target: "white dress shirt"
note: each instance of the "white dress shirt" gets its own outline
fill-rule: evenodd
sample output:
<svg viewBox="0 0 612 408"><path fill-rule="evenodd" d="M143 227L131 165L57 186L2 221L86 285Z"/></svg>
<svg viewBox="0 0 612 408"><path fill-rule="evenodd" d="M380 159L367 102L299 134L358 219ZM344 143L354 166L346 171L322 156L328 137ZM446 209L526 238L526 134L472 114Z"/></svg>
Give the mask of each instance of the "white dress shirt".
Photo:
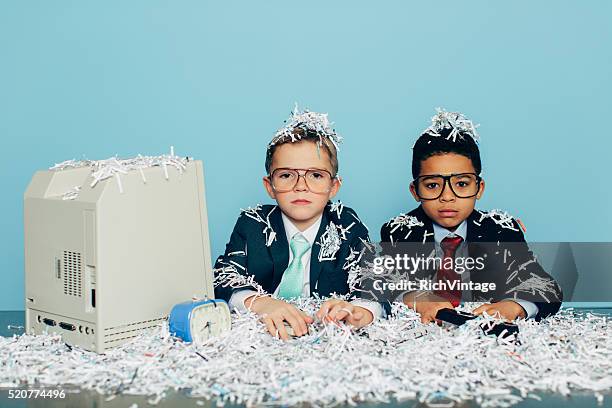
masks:
<svg viewBox="0 0 612 408"><path fill-rule="evenodd" d="M309 242L310 247L303 255L301 260L304 270L302 293L302 297L310 297L310 264L312 251L321 222L322 217L320 217L309 227L303 231L299 230L283 212L282 218L287 240L289 244L294 236L300 235ZM236 290L232 295L229 301L229 305L231 309L235 309L241 312L246 312L247 308L245 304L245 300L258 292L249 289ZM356 306L364 307L372 313L375 319L381 317L383 313L382 306L376 302L364 299L354 299L351 303ZM292 261L293 255L289 249L289 265ZM275 290L274 295L278 295L280 284Z"/></svg>

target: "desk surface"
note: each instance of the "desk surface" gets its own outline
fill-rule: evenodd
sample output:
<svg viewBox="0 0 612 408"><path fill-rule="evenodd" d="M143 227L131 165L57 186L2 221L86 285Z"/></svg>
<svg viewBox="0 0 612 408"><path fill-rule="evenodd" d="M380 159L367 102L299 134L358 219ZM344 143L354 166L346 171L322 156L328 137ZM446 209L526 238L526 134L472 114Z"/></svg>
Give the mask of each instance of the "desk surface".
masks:
<svg viewBox="0 0 612 408"><path fill-rule="evenodd" d="M140 408L150 406L147 402L147 397L139 396L121 395L107 402L107 397L91 391L85 390L78 392L71 392L66 388L66 399L9 399L9 389L0 389L0 406L9 408L18 407L87 407L104 408L127 407L137 404ZM612 407L612 393L608 393L602 404L598 405L592 393L582 393L574 395L570 398L566 398L558 394L538 393L543 400L527 399L514 406L518 408L539 407L537 408L562 406L583 407ZM206 407L216 407L216 404L197 398L191 398L180 392L168 391L167 397L155 406L162 407L176 407L180 408L205 406ZM8 325L17 326L24 326L24 311L5 311L0 313L0 336L9 336L23 333L19 330L9 329ZM420 404L416 401L402 401L401 403L381 404L368 403L358 405L362 408L387 407L428 407L424 404ZM582 309L612 316L612 308L603 308L599 309ZM464 407L478 407L476 403L469 401L457 406ZM230 408L236 407L236 405L226 404L225 407ZM199 401L204 402L204 405L198 405Z"/></svg>

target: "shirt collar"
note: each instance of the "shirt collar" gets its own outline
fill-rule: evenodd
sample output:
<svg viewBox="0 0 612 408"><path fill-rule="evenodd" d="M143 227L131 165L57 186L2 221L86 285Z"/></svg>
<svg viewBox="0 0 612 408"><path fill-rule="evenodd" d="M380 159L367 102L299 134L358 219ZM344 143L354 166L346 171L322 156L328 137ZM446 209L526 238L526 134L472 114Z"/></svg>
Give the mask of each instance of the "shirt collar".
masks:
<svg viewBox="0 0 612 408"><path fill-rule="evenodd" d="M464 242L466 241L467 231L467 218L456 228L454 232L452 232L446 228L439 225L433 222L434 235L434 239L436 243L440 243L442 240L448 236L460 236Z"/></svg>
<svg viewBox="0 0 612 408"><path fill-rule="evenodd" d="M287 239L290 243L291 240L295 235L300 234L310 243L311 247L314 245L315 241L322 219L322 215L309 227L305 231L300 231L283 212L282 215L283 224L285 229Z"/></svg>

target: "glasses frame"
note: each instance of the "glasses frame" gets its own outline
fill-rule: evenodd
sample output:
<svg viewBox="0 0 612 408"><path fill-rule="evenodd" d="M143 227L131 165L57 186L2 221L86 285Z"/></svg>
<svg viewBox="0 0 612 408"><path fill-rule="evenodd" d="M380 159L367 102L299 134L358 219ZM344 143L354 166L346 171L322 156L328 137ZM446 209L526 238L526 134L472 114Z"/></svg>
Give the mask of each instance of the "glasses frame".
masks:
<svg viewBox="0 0 612 408"><path fill-rule="evenodd" d="M475 196L480 192L482 177L474 173L455 173L457 174L444 175L438 174L426 175L420 176L413 180L413 184L416 193L420 200L436 200L440 198L444 192L447 184L450 188L451 192L458 198L471 198ZM471 175L476 177L477 189L475 193L471 195L467 196L461 196L457 194L453 188L452 183L450 183L450 178L458 176L463 176L466 175ZM418 181L423 178L430 178L433 177L438 177L443 178L443 186L438 196L434 198L425 198L420 195L418 185L419 185Z"/></svg>
<svg viewBox="0 0 612 408"><path fill-rule="evenodd" d="M292 191L296 186L299 182L300 177L303 178L305 183L308 190L314 194L325 194L330 192L333 186L333 182L337 179L337 176L332 176L331 172L325 169L311 168L306 169L288 168L277 168L272 171L268 176L270 184L275 192L282 193ZM306 176L309 172L323 172L327 173L330 177L330 186L326 191L322 192L314 192L309 185ZM285 189L281 190L277 189L274 185L273 179L274 173L280 170L285 170L296 171L298 175L294 185L289 189Z"/></svg>

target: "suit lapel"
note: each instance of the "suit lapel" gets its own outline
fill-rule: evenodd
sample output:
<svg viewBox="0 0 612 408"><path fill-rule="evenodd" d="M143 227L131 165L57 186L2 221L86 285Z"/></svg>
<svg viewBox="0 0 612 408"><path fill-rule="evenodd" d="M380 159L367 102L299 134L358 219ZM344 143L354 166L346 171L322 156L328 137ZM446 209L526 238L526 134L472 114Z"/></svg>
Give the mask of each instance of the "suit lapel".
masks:
<svg viewBox="0 0 612 408"><path fill-rule="evenodd" d="M479 222L480 214L475 208L467 219L467 230L466 239L468 247L468 256L475 259L477 258L486 256L486 249L483 243L486 242L488 238ZM487 277L486 268L482 269L484 270L472 269L469 276L472 281L478 282L482 281L483 277Z"/></svg>
<svg viewBox="0 0 612 408"><path fill-rule="evenodd" d="M317 283L322 270L323 263L318 261L319 254L321 249L321 245L317 244L320 242L321 235L324 233L329 222L329 219L327 215L328 207L326 207L323 212L321 221L319 229L316 236L315 243L311 251L310 270L310 290L311 294L312 294L318 291L314 288L318 288Z"/></svg>
<svg viewBox="0 0 612 408"><path fill-rule="evenodd" d="M273 287L276 288L280 282L283 274L287 267L289 262L289 248L286 233L282 219L280 208L276 205L269 215L271 224L273 229L276 233L276 238L269 247L270 254L272 258L274 266L273 277Z"/></svg>
<svg viewBox="0 0 612 408"><path fill-rule="evenodd" d="M415 236L411 236L410 241L419 242L423 242L423 235L426 234L428 235L425 237L425 242L432 243L435 241L434 236L433 221L427 216L422 207L422 205L418 205L415 215L419 221L423 222L424 226L423 227L423 233Z"/></svg>
<svg viewBox="0 0 612 408"><path fill-rule="evenodd" d="M484 237L482 228L474 222L478 222L479 217L479 213L475 208L467 219L467 233L466 239L468 243L479 242L483 242L486 238Z"/></svg>

